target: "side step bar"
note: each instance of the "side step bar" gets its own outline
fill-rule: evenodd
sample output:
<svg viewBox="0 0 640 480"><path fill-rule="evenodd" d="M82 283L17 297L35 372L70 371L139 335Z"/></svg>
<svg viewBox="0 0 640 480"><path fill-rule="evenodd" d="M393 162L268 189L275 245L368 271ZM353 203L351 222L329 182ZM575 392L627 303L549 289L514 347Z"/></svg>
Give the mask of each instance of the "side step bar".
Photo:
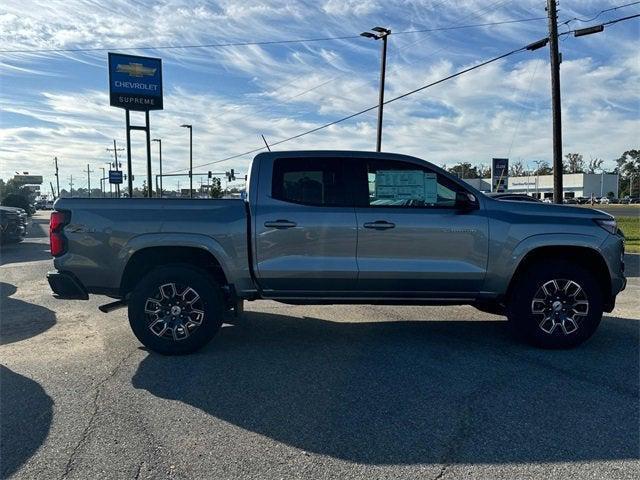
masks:
<svg viewBox="0 0 640 480"><path fill-rule="evenodd" d="M104 313L108 313L117 309L126 307L128 303L124 300L117 300L119 301L112 302L98 307L99 310Z"/></svg>

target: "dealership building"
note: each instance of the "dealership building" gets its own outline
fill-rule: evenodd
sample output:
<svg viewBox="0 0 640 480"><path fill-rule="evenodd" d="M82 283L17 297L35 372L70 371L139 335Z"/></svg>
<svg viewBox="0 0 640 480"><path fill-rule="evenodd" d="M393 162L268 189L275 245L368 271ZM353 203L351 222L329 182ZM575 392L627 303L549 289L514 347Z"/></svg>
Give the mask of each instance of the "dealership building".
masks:
<svg viewBox="0 0 640 480"><path fill-rule="evenodd" d="M575 174L563 174L563 198L592 197L618 197L619 179L618 174L599 174L577 173ZM507 192L512 193L527 194L540 199L553 198L553 175L527 175L529 176L511 177L507 178ZM468 183L480 191L487 192L491 191L491 179L463 179Z"/></svg>

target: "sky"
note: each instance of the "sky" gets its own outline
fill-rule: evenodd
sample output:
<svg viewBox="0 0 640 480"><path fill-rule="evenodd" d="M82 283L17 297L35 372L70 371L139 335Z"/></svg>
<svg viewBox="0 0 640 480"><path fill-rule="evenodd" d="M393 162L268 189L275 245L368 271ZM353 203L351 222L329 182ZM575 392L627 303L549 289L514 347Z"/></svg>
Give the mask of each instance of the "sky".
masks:
<svg viewBox="0 0 640 480"><path fill-rule="evenodd" d="M186 173L189 156L188 131L179 125L193 124L195 172L235 170L238 176L246 172L254 153L215 164L219 160L264 146L260 135L274 143L377 104L381 42L358 36L376 25L390 28L385 96L386 100L547 36L546 19L498 25L414 33L402 32L546 17L544 0L447 0L186 1L55 1L4 0L0 5L0 135L0 178L9 179L16 171L43 175L46 188L54 178L54 155L59 159L61 188L67 188L72 174L75 188L86 187L88 163L94 187L112 157L106 148L125 145L125 111L109 106L107 51L163 58L164 110L150 113L151 135L162 139L164 172ZM411 154L439 165L452 166L461 161L489 165L492 157L506 157L534 168L535 160L552 161L549 49L522 52L384 106L383 151ZM603 33L582 37L560 37L563 140L563 151L583 153L585 159L602 158L609 169L624 151L640 146L640 18L607 26ZM373 111L273 148L278 149L375 149L377 111ZM640 13L640 4L600 13L631 1L559 0L560 32ZM141 49L147 47L271 41L344 36L357 38L310 42L206 48ZM133 132L131 152L137 187L146 175L144 132ZM103 48L108 50L87 52L14 52L42 49L70 49ZM165 188L186 187L187 177L173 177L164 181ZM152 144L153 174L158 170L157 144ZM132 122L143 123L144 116L132 112Z"/></svg>

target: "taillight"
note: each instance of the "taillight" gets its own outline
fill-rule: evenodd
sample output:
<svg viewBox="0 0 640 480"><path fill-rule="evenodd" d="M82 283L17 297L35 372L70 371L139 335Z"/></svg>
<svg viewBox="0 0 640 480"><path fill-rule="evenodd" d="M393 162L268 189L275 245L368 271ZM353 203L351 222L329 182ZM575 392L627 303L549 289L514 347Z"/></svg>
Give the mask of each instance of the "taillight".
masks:
<svg viewBox="0 0 640 480"><path fill-rule="evenodd" d="M67 245L66 244L66 238L64 237L63 230L64 226L68 224L70 216L69 212L59 211L53 211L50 218L50 227L49 231L50 235L50 249L52 256L56 257L62 255L66 252Z"/></svg>

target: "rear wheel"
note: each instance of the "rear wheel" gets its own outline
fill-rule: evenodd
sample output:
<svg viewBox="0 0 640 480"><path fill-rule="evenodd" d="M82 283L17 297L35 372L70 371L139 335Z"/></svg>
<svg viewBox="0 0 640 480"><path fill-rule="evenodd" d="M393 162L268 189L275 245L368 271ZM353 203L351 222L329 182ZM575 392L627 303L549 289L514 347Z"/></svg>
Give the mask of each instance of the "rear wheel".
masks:
<svg viewBox="0 0 640 480"><path fill-rule="evenodd" d="M150 350L167 355L192 353L206 345L217 332L222 324L224 305L221 289L212 278L205 273L188 265L176 264L156 268L146 275L135 288L130 297L128 311L131 328L138 339Z"/></svg>
<svg viewBox="0 0 640 480"><path fill-rule="evenodd" d="M602 292L593 272L578 265L560 260L549 259L549 264L530 266L519 278L513 288L511 297L508 303L507 316L515 334L529 343L542 348L572 348L584 342L595 332L602 318L603 308Z"/></svg>

